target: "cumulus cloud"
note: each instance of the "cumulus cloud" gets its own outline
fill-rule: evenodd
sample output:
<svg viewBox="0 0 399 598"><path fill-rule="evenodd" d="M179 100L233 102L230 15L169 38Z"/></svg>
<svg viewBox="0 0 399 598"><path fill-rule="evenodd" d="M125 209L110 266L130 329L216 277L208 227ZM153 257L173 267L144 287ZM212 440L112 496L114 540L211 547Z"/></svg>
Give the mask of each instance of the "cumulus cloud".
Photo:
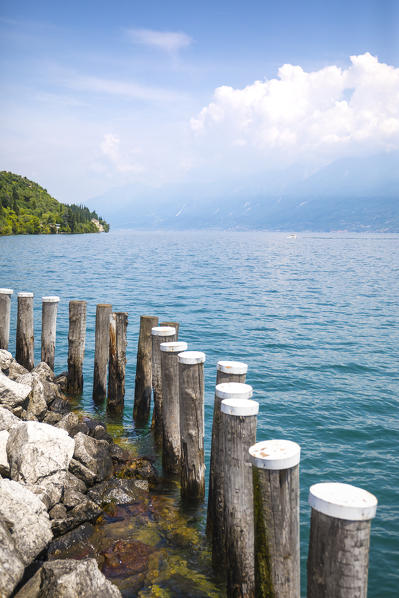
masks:
<svg viewBox="0 0 399 598"><path fill-rule="evenodd" d="M105 134L100 146L102 153L116 170L121 173L139 173L143 170L142 166L133 159L132 156L127 156L121 152L120 144L121 146L120 138L112 134Z"/></svg>
<svg viewBox="0 0 399 598"><path fill-rule="evenodd" d="M277 78L255 82L242 89L222 86L215 89L213 101L201 110L197 117L191 119L191 128L200 143L213 147L217 151L248 152L253 155L268 156L283 163L301 157L329 160L344 156L399 149L399 69L380 62L369 53L357 56L352 56L350 66L345 69L332 65L313 72L306 72L299 66L285 64L279 69Z"/></svg>
<svg viewBox="0 0 399 598"><path fill-rule="evenodd" d="M148 29L130 29L128 32L130 38L134 43L156 48L170 53L174 53L188 46L192 43L192 39L186 34L182 32L159 31Z"/></svg>

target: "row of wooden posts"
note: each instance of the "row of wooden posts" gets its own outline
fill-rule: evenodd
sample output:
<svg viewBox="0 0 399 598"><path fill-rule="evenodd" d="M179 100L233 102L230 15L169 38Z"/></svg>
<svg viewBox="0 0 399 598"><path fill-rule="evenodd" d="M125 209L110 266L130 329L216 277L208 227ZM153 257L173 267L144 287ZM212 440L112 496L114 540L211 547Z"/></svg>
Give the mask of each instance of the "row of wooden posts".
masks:
<svg viewBox="0 0 399 598"><path fill-rule="evenodd" d="M219 361L217 367L212 435L207 522L207 534L212 545L213 564L217 569L226 571L228 597L300 598L299 475L300 447L294 442L277 439L256 443L256 424L259 404L252 399L253 389L246 382L247 365L241 362ZM204 424L204 352L187 350L187 343L178 339L178 324L173 322L158 323L158 317L141 316L138 346L133 417L138 425L148 423L153 396L153 427L156 440L162 447L163 468L169 473L180 474L182 499L202 500L205 495ZM310 487L311 523L307 573L307 597L312 598L365 598L367 593L368 558L371 520L376 514L377 499L361 488L339 483L319 483ZM96 319L93 399L98 400L108 399L108 410L117 411L122 408L125 390L126 342L128 317L125 312L112 313L112 305L101 304L97 306ZM68 393L79 394L83 387L83 363L86 323L86 301L70 301L69 306L68 364ZM29 369L33 369L33 293L18 293L16 360ZM58 297L42 297L42 359L54 369L54 359ZM12 289L0 289L0 348L8 348Z"/></svg>

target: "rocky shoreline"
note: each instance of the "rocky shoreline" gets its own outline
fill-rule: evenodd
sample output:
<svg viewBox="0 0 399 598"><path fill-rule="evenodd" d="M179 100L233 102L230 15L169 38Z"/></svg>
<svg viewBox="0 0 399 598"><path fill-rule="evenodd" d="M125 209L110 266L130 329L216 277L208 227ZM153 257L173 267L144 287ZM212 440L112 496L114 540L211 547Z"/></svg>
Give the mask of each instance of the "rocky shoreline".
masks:
<svg viewBox="0 0 399 598"><path fill-rule="evenodd" d="M0 350L0 597L36 598L43 595L61 597L118 597L122 594L100 571L94 558L79 559L56 559L58 547L75 541L74 533L84 533L84 527L97 521L110 505L128 505L145 499L148 495L151 483L156 480L156 472L149 459L134 457L126 450L114 443L103 423L73 412L64 393L66 378L63 374L56 377L47 364L41 362L30 372L17 363L8 351Z"/></svg>

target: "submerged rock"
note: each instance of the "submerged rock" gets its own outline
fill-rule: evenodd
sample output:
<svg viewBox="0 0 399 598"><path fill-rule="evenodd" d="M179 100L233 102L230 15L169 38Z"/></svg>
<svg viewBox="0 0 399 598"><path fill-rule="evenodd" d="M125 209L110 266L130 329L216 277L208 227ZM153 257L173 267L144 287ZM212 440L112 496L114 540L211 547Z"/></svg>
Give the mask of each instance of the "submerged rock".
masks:
<svg viewBox="0 0 399 598"><path fill-rule="evenodd" d="M53 537L49 518L43 502L27 488L15 481L4 479L0 479L0 518L6 526L8 530L11 534L19 557L25 566L31 563L36 556L43 550Z"/></svg>
<svg viewBox="0 0 399 598"><path fill-rule="evenodd" d="M117 504L130 504L146 498L148 491L148 481L143 488L143 480L125 479L111 479L95 486L88 491L88 496L99 505L104 505L111 502L115 502Z"/></svg>
<svg viewBox="0 0 399 598"><path fill-rule="evenodd" d="M151 484L155 484L158 478L157 473L155 468L149 459L140 457L132 459L127 463L123 464L116 467L116 475L120 478L133 478L147 480Z"/></svg>
<svg viewBox="0 0 399 598"><path fill-rule="evenodd" d="M149 557L154 552L154 548L138 541L119 540L113 545L111 549L103 553L104 559L102 570L108 577L116 577L121 578L136 575L147 570Z"/></svg>
<svg viewBox="0 0 399 598"><path fill-rule="evenodd" d="M79 561L68 559L63 560L55 560L44 563L43 565L31 580L16 594L16 598L39 598L43 596L50 598L121 598L121 594L118 588L111 583L99 570L95 559L87 559Z"/></svg>
<svg viewBox="0 0 399 598"><path fill-rule="evenodd" d="M74 441L68 435L66 431L52 427L44 423L29 421L21 424L17 427L11 429L7 445L7 454L10 467L11 478L27 485L44 500L48 508L59 502L61 498L68 468L74 449Z"/></svg>

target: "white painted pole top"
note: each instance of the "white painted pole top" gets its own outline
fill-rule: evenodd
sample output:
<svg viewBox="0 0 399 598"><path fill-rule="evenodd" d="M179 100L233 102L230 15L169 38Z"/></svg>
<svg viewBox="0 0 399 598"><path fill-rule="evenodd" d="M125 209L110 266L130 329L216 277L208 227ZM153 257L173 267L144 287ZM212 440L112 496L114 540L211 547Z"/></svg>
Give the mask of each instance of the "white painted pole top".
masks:
<svg viewBox="0 0 399 598"><path fill-rule="evenodd" d="M167 326L156 326L158 327L153 327L151 332L153 336L171 336L175 334L177 330L173 327Z"/></svg>
<svg viewBox="0 0 399 598"><path fill-rule="evenodd" d="M234 361L218 361L217 366L217 370L226 373L241 375L242 374L246 374L248 369L248 365L242 362Z"/></svg>
<svg viewBox="0 0 399 598"><path fill-rule="evenodd" d="M4 288L0 288L0 294L11 295L13 294L13 290L12 289Z"/></svg>
<svg viewBox="0 0 399 598"><path fill-rule="evenodd" d="M298 465L300 458L300 447L297 443L287 440L273 439L259 442L250 447L249 451L251 463L258 468L270 470L284 470Z"/></svg>
<svg viewBox="0 0 399 598"><path fill-rule="evenodd" d="M32 292L19 292L17 296L23 298L30 298L34 296Z"/></svg>
<svg viewBox="0 0 399 598"><path fill-rule="evenodd" d="M42 302L55 303L60 301L60 298L57 296L44 296L46 297L42 297Z"/></svg>
<svg viewBox="0 0 399 598"><path fill-rule="evenodd" d="M253 387L247 384L232 382L228 383L223 383L216 385L215 390L216 396L222 399L247 399L251 398L253 394Z"/></svg>
<svg viewBox="0 0 399 598"><path fill-rule="evenodd" d="M231 398L229 399L224 399L221 404L221 412L229 415L238 416L253 416L258 414L259 410L259 406L258 402L252 400L235 398Z"/></svg>
<svg viewBox="0 0 399 598"><path fill-rule="evenodd" d="M179 353L178 357L179 363L190 365L198 364L206 362L205 361L206 357L205 353L197 351L183 351L185 352Z"/></svg>
<svg viewBox="0 0 399 598"><path fill-rule="evenodd" d="M160 350L163 352L178 353L186 351L188 347L187 343L183 341L173 341L169 342L164 342L160 344Z"/></svg>
<svg viewBox="0 0 399 598"><path fill-rule="evenodd" d="M377 498L366 490L348 484L340 483L319 483L311 486L309 493L309 503L313 509L328 516L340 519L356 521L369 520L375 517L377 506Z"/></svg>

